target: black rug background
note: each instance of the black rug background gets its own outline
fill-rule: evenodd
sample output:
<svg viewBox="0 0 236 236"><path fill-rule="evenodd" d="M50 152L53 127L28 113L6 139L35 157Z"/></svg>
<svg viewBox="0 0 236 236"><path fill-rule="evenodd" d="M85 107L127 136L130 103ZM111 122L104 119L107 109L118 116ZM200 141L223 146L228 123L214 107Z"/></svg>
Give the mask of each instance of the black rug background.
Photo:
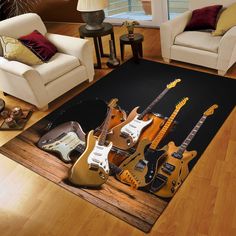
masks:
<svg viewBox="0 0 236 236"><path fill-rule="evenodd" d="M219 105L213 116L209 116L189 146L187 150L197 150L198 154L196 158L190 163L190 168L192 168L236 104L236 80L210 74L145 60L141 60L139 64L135 64L131 59L116 69L74 98L46 117L51 121L56 120L54 126L69 120L75 120L79 122L85 132L95 128L102 123L106 113L106 106L102 100L108 101L115 97L119 99L119 105L129 113L134 107L139 106L142 112L153 100L153 99L163 91L167 84L178 78L182 80L177 86L169 91L154 108L153 112L159 113L165 116L170 116L178 102L182 98L188 96L189 100L185 106L180 111L176 119L178 124L172 133L171 133L161 142L160 147L172 140L178 145L180 145L201 117L204 111L215 103ZM84 103L85 100L89 100Z"/></svg>

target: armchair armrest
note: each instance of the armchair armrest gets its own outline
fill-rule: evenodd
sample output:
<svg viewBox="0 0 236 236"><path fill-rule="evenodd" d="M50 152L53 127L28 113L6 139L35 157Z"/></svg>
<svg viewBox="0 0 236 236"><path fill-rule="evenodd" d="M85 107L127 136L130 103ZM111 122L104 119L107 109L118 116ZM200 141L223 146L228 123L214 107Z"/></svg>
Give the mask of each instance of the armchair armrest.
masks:
<svg viewBox="0 0 236 236"><path fill-rule="evenodd" d="M43 81L39 73L32 67L17 61L9 61L2 57L0 57L0 72L1 76L0 78L1 86L6 89L5 91L13 95L18 95L20 98L29 96L26 93L32 94L31 99L33 104L34 104L38 107L44 107L48 102L48 95L45 88ZM27 88L27 92L23 93L20 89ZM25 93L22 96L19 95Z"/></svg>
<svg viewBox="0 0 236 236"><path fill-rule="evenodd" d="M74 56L80 60L81 64L85 66L88 74L89 81L93 80L94 73L93 56L93 51L92 46L91 46L89 41L85 39L81 39L79 38L61 35L49 33L47 33L46 36L57 48L59 52L67 54Z"/></svg>
<svg viewBox="0 0 236 236"><path fill-rule="evenodd" d="M25 75L26 73L30 71L34 71L34 68L31 67L27 65L20 62L14 61L9 61L6 59L2 57L0 57L0 69L1 69L6 72L13 74L17 76L21 76L21 77Z"/></svg>
<svg viewBox="0 0 236 236"><path fill-rule="evenodd" d="M160 30L161 38L161 43L162 57L168 59L172 58L171 57L171 47L174 43L175 37L179 34L183 32L192 15L192 11L187 11L182 14L174 19L161 24Z"/></svg>
<svg viewBox="0 0 236 236"><path fill-rule="evenodd" d="M219 54L218 59L217 69L226 72L236 61L236 26L233 27L225 33L220 42L218 53Z"/></svg>

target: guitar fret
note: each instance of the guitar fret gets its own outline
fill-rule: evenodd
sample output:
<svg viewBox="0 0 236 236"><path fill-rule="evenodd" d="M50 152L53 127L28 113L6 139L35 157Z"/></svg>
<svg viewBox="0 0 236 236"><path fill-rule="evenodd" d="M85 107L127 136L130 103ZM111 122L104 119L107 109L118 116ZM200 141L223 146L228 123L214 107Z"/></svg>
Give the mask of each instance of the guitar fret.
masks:
<svg viewBox="0 0 236 236"><path fill-rule="evenodd" d="M163 90L161 94L157 96L153 102L141 113L138 117L139 120L143 119L145 115L149 113L152 109L161 99L168 91L170 89L166 88L167 89Z"/></svg>
<svg viewBox="0 0 236 236"><path fill-rule="evenodd" d="M166 133L166 132L170 126L174 119L177 115L180 109L175 109L174 111L165 124L161 130L158 134L156 138L155 138L150 146L151 149L156 149L158 146L160 142Z"/></svg>
<svg viewBox="0 0 236 236"><path fill-rule="evenodd" d="M206 117L204 114L202 117L195 126L190 133L183 142L180 147L179 147L177 152L181 155L183 154L187 147L190 143L202 125L206 119Z"/></svg>

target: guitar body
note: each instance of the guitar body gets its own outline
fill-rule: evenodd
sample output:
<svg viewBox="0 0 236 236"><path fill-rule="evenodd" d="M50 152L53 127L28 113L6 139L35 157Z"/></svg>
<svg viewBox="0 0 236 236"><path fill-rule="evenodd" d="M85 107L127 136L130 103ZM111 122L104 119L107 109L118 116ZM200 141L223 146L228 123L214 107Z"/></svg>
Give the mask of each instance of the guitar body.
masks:
<svg viewBox="0 0 236 236"><path fill-rule="evenodd" d="M166 158L162 165L158 168L157 174L164 177L167 181L165 185L156 192L154 192L154 194L160 197L168 198L173 196L182 183L189 173L188 163L194 158L196 157L197 153L196 151L186 151L183 153L183 157L180 159L173 157L172 154L178 150L178 147L173 143L175 142L172 142L168 143L167 148L166 147L167 153ZM173 167L173 171L166 171L166 163L172 167ZM155 181L153 181L151 189L154 187Z"/></svg>
<svg viewBox="0 0 236 236"><path fill-rule="evenodd" d="M152 141L158 133L164 124L165 123L165 119L161 117L161 116L157 114L149 113L144 118L144 120L148 120L152 119L153 120L151 124L145 128L141 134L139 139L138 144L143 140L146 139ZM112 150L109 154L109 162L113 163L118 166L120 166L123 161L129 156L122 154L122 152Z"/></svg>
<svg viewBox="0 0 236 236"><path fill-rule="evenodd" d="M147 126L153 121L151 120L144 121L142 120L138 120L137 118L138 114L137 111L139 107L135 107L131 112L125 121L118 125L113 128L111 134L108 134L107 139L112 142L114 146L123 150L126 150L132 147L136 144L143 129Z"/></svg>
<svg viewBox="0 0 236 236"><path fill-rule="evenodd" d="M74 149L80 145L83 146L85 145L85 134L82 129L78 122L72 121L70 121L62 124L53 129L42 136L38 142L38 147L46 151L58 153L61 159L65 162L69 162L71 161L70 154Z"/></svg>
<svg viewBox="0 0 236 236"><path fill-rule="evenodd" d="M149 185L154 178L157 171L159 160L165 156L166 150L165 148L158 150L153 150L148 148L150 143L151 142L145 139L144 138L139 144L136 152L121 163L120 168L122 168L129 171L136 179L138 183L138 187L145 187Z"/></svg>
<svg viewBox="0 0 236 236"><path fill-rule="evenodd" d="M73 184L81 186L92 187L98 187L105 183L108 179L109 173L108 154L112 146L112 142L107 146L99 146L97 138L93 135L93 131L90 131L87 137L87 143L85 151L83 153L75 163L72 167L69 172L69 179Z"/></svg>
<svg viewBox="0 0 236 236"><path fill-rule="evenodd" d="M145 176L148 171L147 165L145 165L144 154L145 149L150 143L150 141L146 139L140 141L135 152L127 158L118 166L124 170L128 170L134 177L138 183L139 188L140 187L145 186L143 176ZM143 164L140 169L138 165L139 164ZM116 178L120 180L119 176L115 176L118 177Z"/></svg>
<svg viewBox="0 0 236 236"><path fill-rule="evenodd" d="M164 125L165 121L165 119L158 114L150 113L146 115L144 119L152 120L152 122L149 126L145 128L140 136L139 141L144 140L142 139L147 139L151 141L153 141L153 140L159 132L163 125Z"/></svg>
<svg viewBox="0 0 236 236"><path fill-rule="evenodd" d="M114 108L110 108L112 109L112 113L111 118L109 122L108 130L110 130L114 127L120 124L125 121L127 117L126 112L119 107L118 106ZM95 136L99 136L100 135L103 124L100 124L102 125L98 127L95 132Z"/></svg>

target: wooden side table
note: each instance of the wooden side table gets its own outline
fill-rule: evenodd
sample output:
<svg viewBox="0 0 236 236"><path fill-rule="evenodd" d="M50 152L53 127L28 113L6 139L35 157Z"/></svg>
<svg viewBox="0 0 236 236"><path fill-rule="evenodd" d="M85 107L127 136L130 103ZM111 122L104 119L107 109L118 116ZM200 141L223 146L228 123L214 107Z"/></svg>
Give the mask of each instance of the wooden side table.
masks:
<svg viewBox="0 0 236 236"><path fill-rule="evenodd" d="M113 41L115 56L116 56L115 38L114 35L113 26L109 23L103 23L104 28L100 30L87 30L85 27L85 25L80 26L79 30L80 36L80 38L91 37L93 38L96 54L97 61L97 65L95 65L95 68L100 69L101 69L101 57L109 57L109 54L105 54L103 50L102 39L101 37L103 36L110 35L111 40Z"/></svg>
<svg viewBox="0 0 236 236"><path fill-rule="evenodd" d="M135 34L133 39L128 38L128 36L129 35L125 34L120 37L120 41L121 59L123 62L124 58L124 53L125 45L131 45L133 56L135 61L137 61L139 60L139 56L142 57L143 57L143 50L142 43L144 39L144 36L142 34L136 33Z"/></svg>

